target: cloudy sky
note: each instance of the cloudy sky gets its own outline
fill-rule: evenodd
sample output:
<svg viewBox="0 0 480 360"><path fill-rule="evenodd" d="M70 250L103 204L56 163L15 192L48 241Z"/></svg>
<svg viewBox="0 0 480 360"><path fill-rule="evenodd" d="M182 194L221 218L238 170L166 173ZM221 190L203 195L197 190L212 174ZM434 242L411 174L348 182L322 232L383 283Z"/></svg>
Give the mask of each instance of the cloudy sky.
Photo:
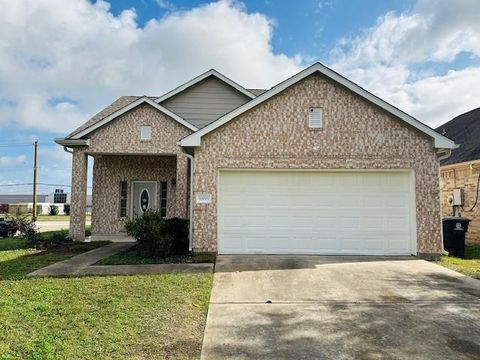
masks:
<svg viewBox="0 0 480 360"><path fill-rule="evenodd" d="M0 0L0 193L22 193L30 191L30 186L18 184L31 182L33 139L39 139L39 181L44 184L70 184L70 156L53 143L53 138L65 135L121 95L158 95L213 67L246 87L269 87L316 61L322 62L430 126L437 126L459 114L480 106L480 1L476 0L365 0L241 1L225 0L216 2L161 0L114 0L108 1L66 0ZM41 185L40 193L50 193L56 186Z"/></svg>

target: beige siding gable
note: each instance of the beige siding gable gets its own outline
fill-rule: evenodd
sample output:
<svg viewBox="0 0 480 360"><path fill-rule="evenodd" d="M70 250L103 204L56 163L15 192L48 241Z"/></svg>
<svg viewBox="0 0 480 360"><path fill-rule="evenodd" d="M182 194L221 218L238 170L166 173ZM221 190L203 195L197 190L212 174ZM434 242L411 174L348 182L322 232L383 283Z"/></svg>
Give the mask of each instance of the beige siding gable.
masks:
<svg viewBox="0 0 480 360"><path fill-rule="evenodd" d="M178 115L198 128L203 127L225 114L249 101L250 98L214 76L211 76L190 87L178 94L160 103L163 106Z"/></svg>

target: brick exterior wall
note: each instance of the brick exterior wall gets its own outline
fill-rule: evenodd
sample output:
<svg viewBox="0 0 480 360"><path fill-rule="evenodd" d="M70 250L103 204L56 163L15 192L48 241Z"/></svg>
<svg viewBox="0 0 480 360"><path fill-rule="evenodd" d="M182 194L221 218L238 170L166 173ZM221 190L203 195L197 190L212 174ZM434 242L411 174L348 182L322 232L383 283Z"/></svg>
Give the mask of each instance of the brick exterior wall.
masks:
<svg viewBox="0 0 480 360"><path fill-rule="evenodd" d="M119 183L124 180L128 182L128 210L130 205L130 193L132 181L168 181L168 203L167 216L187 218L188 214L188 161L178 145L178 141L193 132L148 104L143 104L120 116L87 136L90 140L90 147L75 147L72 170L72 211L71 232L76 240L83 240L85 204L82 194L86 194L86 169L83 160L85 153L94 157L92 213L92 234L113 234L123 230L122 221L119 217ZM140 126L152 126L151 141L140 141ZM175 178L175 186L171 185Z"/></svg>
<svg viewBox="0 0 480 360"><path fill-rule="evenodd" d="M206 192L212 194L212 204L194 204L194 234L193 245L194 251L217 251L217 185L218 171L223 168L294 169L411 169L415 170L417 230L417 249L419 253L440 253L441 247L439 172L439 163L430 139L335 83L319 75L314 74L206 136L202 139L202 146L195 151L195 165L194 192ZM320 130L309 129L307 120L309 107L320 107L323 111L324 127Z"/></svg>
<svg viewBox="0 0 480 360"><path fill-rule="evenodd" d="M461 216L471 219L466 238L467 243L474 244L480 244L480 199L472 212L468 211L474 205L477 189L478 176L480 175L480 164L476 164L473 169L470 169L469 164L461 164L463 165L451 166L441 169L440 186L441 184L441 204L442 214L445 216L451 216L453 213L453 208L449 206L447 200L449 195L453 194L453 189L458 188L464 189L465 201L464 209L460 209Z"/></svg>

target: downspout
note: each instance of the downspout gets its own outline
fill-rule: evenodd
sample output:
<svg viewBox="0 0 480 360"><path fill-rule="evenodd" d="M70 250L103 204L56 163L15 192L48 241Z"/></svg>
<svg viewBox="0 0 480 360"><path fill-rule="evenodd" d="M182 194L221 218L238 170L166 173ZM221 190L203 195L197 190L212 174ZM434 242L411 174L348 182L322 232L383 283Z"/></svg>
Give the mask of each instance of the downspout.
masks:
<svg viewBox="0 0 480 360"><path fill-rule="evenodd" d="M450 149L440 149L437 153L439 162L451 156L452 150ZM443 229L443 222L441 218L440 221L440 228L442 229L441 234L441 254L443 255L447 255L450 253L445 250L444 244ZM441 171L439 168L439 180L441 176ZM441 155L439 155L443 153L445 154Z"/></svg>
<svg viewBox="0 0 480 360"><path fill-rule="evenodd" d="M64 151L68 153L73 154L73 151L68 149L67 146L63 146Z"/></svg>
<svg viewBox="0 0 480 360"><path fill-rule="evenodd" d="M193 237L193 203L194 199L193 194L193 189L194 167L194 157L186 152L182 146L181 148L182 152L186 157L190 159L190 194L189 215L189 249L190 253L192 251Z"/></svg>
<svg viewBox="0 0 480 360"><path fill-rule="evenodd" d="M450 157L452 150L450 149L442 149L438 151L437 154L445 153L444 155L440 155L438 156L438 160L441 161Z"/></svg>

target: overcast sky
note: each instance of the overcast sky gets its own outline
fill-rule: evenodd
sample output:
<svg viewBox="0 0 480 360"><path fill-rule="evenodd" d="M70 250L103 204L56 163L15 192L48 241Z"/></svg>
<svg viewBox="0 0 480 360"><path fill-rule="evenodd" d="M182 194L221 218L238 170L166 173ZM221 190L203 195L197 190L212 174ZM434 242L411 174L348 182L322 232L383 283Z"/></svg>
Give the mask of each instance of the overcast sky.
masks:
<svg viewBox="0 0 480 360"><path fill-rule="evenodd" d="M480 0L409 0L249 1L222 1L214 2L151 0L86 1L82 0L0 0L0 193L24 193L30 191L30 186L6 185L31 182L32 139L40 139L40 182L50 184L70 184L70 156L53 143L53 138L65 135L121 95L158 95L213 67L246 87L268 88L316 61L326 64L370 91L434 128L459 114L480 106ZM55 186L41 185L40 193L52 192Z"/></svg>

